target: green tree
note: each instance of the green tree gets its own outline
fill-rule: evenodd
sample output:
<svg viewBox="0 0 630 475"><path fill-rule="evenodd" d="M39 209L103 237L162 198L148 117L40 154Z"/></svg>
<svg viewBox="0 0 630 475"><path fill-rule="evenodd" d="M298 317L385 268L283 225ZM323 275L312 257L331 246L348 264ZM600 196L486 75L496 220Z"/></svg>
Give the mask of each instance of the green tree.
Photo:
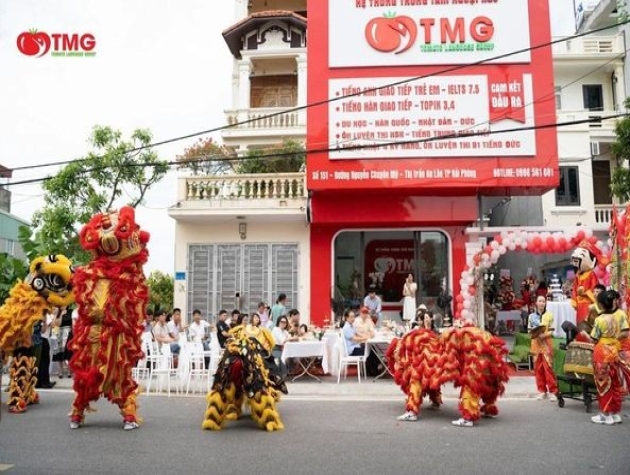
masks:
<svg viewBox="0 0 630 475"><path fill-rule="evenodd" d="M182 155L177 157L178 169L187 170L191 172L193 176L223 174L233 172L233 166L236 160L224 146L218 144L211 138L200 138L191 146L185 149Z"/></svg>
<svg viewBox="0 0 630 475"><path fill-rule="evenodd" d="M238 166L236 172L242 174L275 173L289 173L302 171L305 164L306 153L303 144L293 140L285 140L282 144L272 147L264 149L255 149L248 151L245 157L239 160Z"/></svg>
<svg viewBox="0 0 630 475"><path fill-rule="evenodd" d="M0 304L1 306L9 295L10 289L14 286L18 279L23 279L27 276L28 270L28 266L25 260L18 259L5 253L0 253Z"/></svg>
<svg viewBox="0 0 630 475"><path fill-rule="evenodd" d="M172 276L163 273L159 271L152 271L147 280L147 284L149 288L150 295L149 306L154 312L159 309L171 311L173 307L174 285L174 280Z"/></svg>
<svg viewBox="0 0 630 475"><path fill-rule="evenodd" d="M79 247L78 236L79 227L88 221L93 214L124 205L136 206L141 203L147 191L167 173L168 163L161 160L151 148L146 148L151 142L151 133L147 130L137 129L131 135L129 140L123 140L122 132L103 126L95 126L89 139L92 149L86 156L67 165L54 176L44 182L43 187L45 192L44 207L33 215L33 232L32 241L38 252L45 254L63 253L76 264L85 263L89 257Z"/></svg>
<svg viewBox="0 0 630 475"><path fill-rule="evenodd" d="M611 147L612 152L617 159L617 166L612 174L611 185L611 192L623 202L626 202L630 200L630 167L630 117L624 117L616 122L615 129L616 138ZM630 109L630 98L627 98L625 102L626 109Z"/></svg>

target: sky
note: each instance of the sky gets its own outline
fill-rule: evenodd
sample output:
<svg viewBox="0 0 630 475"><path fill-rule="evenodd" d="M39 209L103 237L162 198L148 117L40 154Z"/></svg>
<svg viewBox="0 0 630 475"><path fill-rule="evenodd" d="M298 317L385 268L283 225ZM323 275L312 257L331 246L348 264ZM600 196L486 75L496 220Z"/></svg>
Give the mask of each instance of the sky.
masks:
<svg viewBox="0 0 630 475"><path fill-rule="evenodd" d="M0 0L0 165L10 168L31 165L40 165L82 157L90 150L87 140L94 125L106 125L121 130L126 137L136 128L150 129L156 142L219 127L225 124L224 110L231 108L232 58L220 32L234 23L234 0ZM146 271L158 270L173 273L175 221L168 216L167 209L176 202L178 172L172 171L147 193L144 204L136 209L136 220L151 233L150 256ZM91 34L96 38L95 57L24 56L16 47L19 34L34 28L48 33ZM12 193L12 213L27 220L43 205L43 192L38 184L9 186ZM550 0L552 12L552 35L557 36L571 35L574 29L573 0ZM54 175L60 167L52 166L14 172L12 182ZM172 160L196 139L189 139L155 148L161 159ZM214 139L220 139L220 133L213 133Z"/></svg>

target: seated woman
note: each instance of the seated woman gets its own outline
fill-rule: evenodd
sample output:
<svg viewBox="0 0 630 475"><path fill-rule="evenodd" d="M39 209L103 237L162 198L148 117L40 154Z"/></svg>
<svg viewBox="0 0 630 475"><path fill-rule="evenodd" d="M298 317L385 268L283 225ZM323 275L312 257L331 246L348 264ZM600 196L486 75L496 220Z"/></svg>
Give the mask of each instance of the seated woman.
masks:
<svg viewBox="0 0 630 475"><path fill-rule="evenodd" d="M307 338L311 335L309 335L308 326L305 324L300 324L298 328L297 335L300 338L305 339L303 338Z"/></svg>
<svg viewBox="0 0 630 475"><path fill-rule="evenodd" d="M280 374L284 378L288 375L287 367L281 358L284 346L285 343L289 341L296 341L298 337L292 337L287 330L288 324L288 320L286 316L279 317L275 326L272 331L272 335L275 342L275 345L272 351L272 356L279 361Z"/></svg>

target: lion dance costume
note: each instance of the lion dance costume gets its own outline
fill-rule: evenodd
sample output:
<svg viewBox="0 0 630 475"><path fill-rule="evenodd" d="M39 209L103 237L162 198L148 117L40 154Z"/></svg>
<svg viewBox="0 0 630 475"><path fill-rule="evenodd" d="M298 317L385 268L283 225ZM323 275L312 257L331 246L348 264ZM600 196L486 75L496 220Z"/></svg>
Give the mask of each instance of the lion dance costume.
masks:
<svg viewBox="0 0 630 475"><path fill-rule="evenodd" d="M207 407L202 428L208 430L220 430L226 421L238 419L241 415L243 403L246 402L250 407L252 419L262 428L270 432L283 429L284 426L276 409L276 404L279 400L281 391L286 393L286 386L280 377L269 370L269 365L276 366L269 359L274 340L267 328L256 328L256 335L249 334L247 327L239 326L230 330L231 338L227 340L223 356L218 366L211 391L207 396Z"/></svg>
<svg viewBox="0 0 630 475"><path fill-rule="evenodd" d="M103 395L111 402L119 406L123 417L125 431L139 427L136 402L137 384L132 377L132 369L142 356L141 337L148 298L148 290L142 268L148 257L146 246L150 234L141 230L135 221L134 208L124 206L120 211L95 215L80 231L80 242L83 248L91 252L93 259L89 264L76 270L73 281L79 316L74 328L74 335L69 345L73 353L69 366L74 376L73 388L76 393L71 412L70 427L76 430L84 421L84 414L90 403Z"/></svg>
<svg viewBox="0 0 630 475"><path fill-rule="evenodd" d="M9 296L0 310L0 349L4 358L13 355L10 371L9 402L9 411L13 413L25 412L29 404L39 403L39 397L35 390L37 370L33 353L31 339L34 325L43 318L45 311L52 311L53 307L64 307L73 303L74 299L71 289L72 264L63 254L35 258L30 265L28 275L24 281L18 281L11 290Z"/></svg>
<svg viewBox="0 0 630 475"><path fill-rule="evenodd" d="M502 340L474 326L446 330L440 336L427 329L417 329L392 342L387 352L390 369L394 375L395 381L406 395L406 414L398 420L416 420L420 410L423 398L428 395L434 407L439 407L442 403L440 387L449 381L461 388L459 406L462 417L459 421L453 421L453 425L469 427L483 415L493 417L498 415L497 398L505 392L505 384L508 380L508 366L504 359L507 351Z"/></svg>

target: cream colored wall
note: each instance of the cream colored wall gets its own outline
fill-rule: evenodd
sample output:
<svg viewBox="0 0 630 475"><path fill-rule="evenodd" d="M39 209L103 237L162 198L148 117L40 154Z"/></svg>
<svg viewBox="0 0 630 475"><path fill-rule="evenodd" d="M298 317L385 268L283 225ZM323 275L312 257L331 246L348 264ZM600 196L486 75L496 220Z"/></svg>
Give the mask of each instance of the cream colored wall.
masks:
<svg viewBox="0 0 630 475"><path fill-rule="evenodd" d="M582 90L582 85L602 85L603 98L604 104L604 110L609 111L614 110L613 95L612 89L611 72L602 72L601 69L585 77L580 77L597 67L595 66L585 66L583 72L579 69L573 69L569 72L555 70L554 83L556 87L562 87L561 98L561 107L560 111L580 111L584 109Z"/></svg>
<svg viewBox="0 0 630 475"><path fill-rule="evenodd" d="M302 222L247 222L247 237L244 241L240 239L238 227L239 221L231 218L227 224L197 225L182 223L177 223L175 233L175 272L187 272L187 265L188 259L187 252L189 244L204 244L227 243L241 244L270 243L297 243L299 248L299 295L301 322L310 323L310 251L309 230L307 224ZM182 315L188 315L186 280L175 281L174 306L182 309Z"/></svg>

